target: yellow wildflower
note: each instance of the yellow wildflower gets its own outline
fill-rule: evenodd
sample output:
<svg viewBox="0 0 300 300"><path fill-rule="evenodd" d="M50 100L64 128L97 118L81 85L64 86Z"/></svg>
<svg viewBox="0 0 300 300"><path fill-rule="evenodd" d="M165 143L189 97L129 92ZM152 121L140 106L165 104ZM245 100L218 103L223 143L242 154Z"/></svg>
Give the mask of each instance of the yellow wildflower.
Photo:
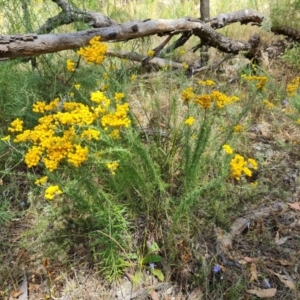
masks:
<svg viewBox="0 0 300 300"><path fill-rule="evenodd" d="M41 158L42 152L43 154L42 148L37 146L33 146L33 147L29 149L25 155L25 163L27 164L28 168L35 166L37 166Z"/></svg>
<svg viewBox="0 0 300 300"><path fill-rule="evenodd" d="M266 107L271 108L275 107L273 106L275 105L268 100L266 98L263 102L265 106L266 104Z"/></svg>
<svg viewBox="0 0 300 300"><path fill-rule="evenodd" d="M48 176L45 176L41 178L36 180L35 183L37 185L42 185L46 183L48 179Z"/></svg>
<svg viewBox="0 0 300 300"><path fill-rule="evenodd" d="M254 170L257 170L258 169L258 165L256 161L254 159L250 158L248 158L247 162L248 160L248 162Z"/></svg>
<svg viewBox="0 0 300 300"><path fill-rule="evenodd" d="M198 81L198 83L199 85L208 86L210 87L215 85L215 82L212 80L207 80L205 81L202 80Z"/></svg>
<svg viewBox="0 0 300 300"><path fill-rule="evenodd" d="M99 131L94 129L88 128L88 129L83 131L81 135L81 138L85 138L90 141L93 139L95 140L99 140L100 131L99 133Z"/></svg>
<svg viewBox="0 0 300 300"><path fill-rule="evenodd" d="M68 59L66 63L66 67L68 71L73 72L75 71L75 64L72 60Z"/></svg>
<svg viewBox="0 0 300 300"><path fill-rule="evenodd" d="M87 160L88 156L88 149L89 148L85 147L84 148L79 145L75 145L75 152L71 153L68 154L68 162L73 164L75 167L79 167L83 162Z"/></svg>
<svg viewBox="0 0 300 300"><path fill-rule="evenodd" d="M187 103L188 102L195 96L193 90L193 88L191 87L190 87L186 88L186 89L182 91L181 97L183 101L183 102Z"/></svg>
<svg viewBox="0 0 300 300"><path fill-rule="evenodd" d="M3 141L9 141L10 139L10 135L8 135L2 138L0 139Z"/></svg>
<svg viewBox="0 0 300 300"><path fill-rule="evenodd" d="M295 77L297 78L293 79L291 83L287 85L286 91L289 97L291 97L295 95L295 91L297 90L300 84L300 77Z"/></svg>
<svg viewBox="0 0 300 300"><path fill-rule="evenodd" d="M116 129L115 129L108 135L113 139L119 139L120 137L120 130Z"/></svg>
<svg viewBox="0 0 300 300"><path fill-rule="evenodd" d="M124 93L115 93L114 98L116 102L117 102L125 97Z"/></svg>
<svg viewBox="0 0 300 300"><path fill-rule="evenodd" d="M185 125L192 126L193 125L195 121L194 117L190 116L192 117L187 118L184 123Z"/></svg>
<svg viewBox="0 0 300 300"><path fill-rule="evenodd" d="M75 89L79 90L81 86L81 84L74 84Z"/></svg>
<svg viewBox="0 0 300 300"><path fill-rule="evenodd" d="M251 168L255 170L259 167L258 166L257 162L253 159L250 158L246 161L244 157L238 154L236 154L233 158L230 163L231 172L231 176L237 180L238 182L242 176L243 175L250 177L252 176L252 171L249 169Z"/></svg>
<svg viewBox="0 0 300 300"><path fill-rule="evenodd" d="M202 95L196 95L195 98L194 103L195 103L206 109L209 108L210 108L211 104L211 96L208 94L204 94Z"/></svg>
<svg viewBox="0 0 300 300"><path fill-rule="evenodd" d="M116 171L119 165L119 163L115 161L115 162L110 163L106 163L107 168L109 169L112 175L115 175L115 171Z"/></svg>
<svg viewBox="0 0 300 300"><path fill-rule="evenodd" d="M23 130L23 124L24 122L18 118L14 120L10 125L11 127L8 128L8 131L13 132L22 132Z"/></svg>
<svg viewBox="0 0 300 300"><path fill-rule="evenodd" d="M235 125L233 128L234 132L237 132L235 133L240 132L241 132L245 129L244 128L243 126L238 124L239 125Z"/></svg>
<svg viewBox="0 0 300 300"><path fill-rule="evenodd" d="M222 146L222 147L227 154L232 154L233 152L233 150L230 145L226 144Z"/></svg>
<svg viewBox="0 0 300 300"><path fill-rule="evenodd" d="M147 53L148 58L149 57L153 57L155 53L155 51L153 50L149 50Z"/></svg>
<svg viewBox="0 0 300 300"><path fill-rule="evenodd" d="M134 82L136 79L136 75L134 74L130 76L132 77L130 78L131 82Z"/></svg>
<svg viewBox="0 0 300 300"><path fill-rule="evenodd" d="M92 92L91 95L91 101L98 103L104 104L102 105L105 107L106 107L110 105L110 100L106 97L104 93L100 91L95 91L97 92Z"/></svg>
<svg viewBox="0 0 300 300"><path fill-rule="evenodd" d="M243 76L242 74L242 78L244 78L248 81L256 81L256 88L261 91L262 90L264 90L265 86L268 81L268 78L264 76L249 76L244 74Z"/></svg>
<svg viewBox="0 0 300 300"><path fill-rule="evenodd" d="M188 69L189 67L188 63L184 62L182 64L184 69Z"/></svg>
<svg viewBox="0 0 300 300"><path fill-rule="evenodd" d="M62 192L59 187L59 186L55 185L57 186L50 186L46 189L44 197L49 200L53 200L53 198L57 195L62 194Z"/></svg>
<svg viewBox="0 0 300 300"><path fill-rule="evenodd" d="M100 42L100 38L101 37L97 36L93 38L92 38L89 43L90 45L77 51L78 55L81 55L87 62L92 63L101 64L105 58L106 53L108 48L106 44Z"/></svg>

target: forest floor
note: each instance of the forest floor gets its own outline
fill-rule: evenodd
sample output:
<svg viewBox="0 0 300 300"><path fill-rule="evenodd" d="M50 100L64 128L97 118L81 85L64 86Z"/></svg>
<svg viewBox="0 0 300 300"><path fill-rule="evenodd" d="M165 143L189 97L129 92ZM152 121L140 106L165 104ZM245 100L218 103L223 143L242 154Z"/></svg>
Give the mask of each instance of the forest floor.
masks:
<svg viewBox="0 0 300 300"><path fill-rule="evenodd" d="M172 273L167 275L165 282L159 282L157 278L143 270L142 282L135 286L132 279L134 274L130 268L118 282L108 283L95 271L91 255L84 244L78 244L73 253L69 253L67 264L64 256L59 260L53 260L43 256L38 250L46 245L37 245L32 249L24 244L24 236L28 230L36 226L36 216L30 207L24 207L20 217L15 218L0 228L2 242L0 246L2 267L7 270L3 284L0 288L0 299L19 299L23 300L54 299L66 300L70 299L119 299L128 300L133 299L172 300L195 299L250 299L265 298L294 300L300 298L299 290L300 274L300 171L300 126L293 126L278 114L272 112L259 117L255 129L248 133L251 149L264 158L265 175L262 179L258 173L257 180L264 180L264 184L268 185L270 191L261 194L261 199L255 203L244 203L239 215L229 216L232 221L226 230L210 225L199 224L202 234L198 236L178 238L177 249L185 263L180 266L174 266ZM19 197L29 197L22 182L17 182ZM190 260L193 252L197 252L202 261ZM200 267L204 276L196 277ZM282 110L286 109L286 104L282 104ZM280 75L276 75L280 81Z"/></svg>

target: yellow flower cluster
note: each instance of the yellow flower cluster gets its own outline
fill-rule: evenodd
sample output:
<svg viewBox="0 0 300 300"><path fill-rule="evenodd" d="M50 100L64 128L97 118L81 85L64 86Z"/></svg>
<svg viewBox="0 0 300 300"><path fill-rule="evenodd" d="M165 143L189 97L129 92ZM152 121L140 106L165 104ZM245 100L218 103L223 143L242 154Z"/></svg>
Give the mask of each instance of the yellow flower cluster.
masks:
<svg viewBox="0 0 300 300"><path fill-rule="evenodd" d="M111 163L107 163L106 165L107 167L110 171L112 175L115 175L115 171L116 171L119 165L119 163L117 162L113 162Z"/></svg>
<svg viewBox="0 0 300 300"><path fill-rule="evenodd" d="M235 125L233 128L234 132L239 133L237 132L241 132L245 129L244 128L243 126L238 124L239 125Z"/></svg>
<svg viewBox="0 0 300 300"><path fill-rule="evenodd" d="M124 93L115 93L114 98L115 101L118 102L125 97Z"/></svg>
<svg viewBox="0 0 300 300"><path fill-rule="evenodd" d="M105 58L106 53L108 48L106 44L100 42L100 38L101 37L97 36L93 38L92 38L89 43L91 45L84 48L80 48L77 52L77 54L83 57L87 62L92 63L101 64Z"/></svg>
<svg viewBox="0 0 300 300"><path fill-rule="evenodd" d="M218 91L213 91L211 94L212 99L216 101L216 104L218 108L224 108L227 104L231 104L237 101L239 101L239 98L235 96L231 96L231 97L224 94Z"/></svg>
<svg viewBox="0 0 300 300"><path fill-rule="evenodd" d="M18 118L16 119L11 123L9 129L8 127L8 131L13 132L22 132L23 130L23 121Z"/></svg>
<svg viewBox="0 0 300 300"><path fill-rule="evenodd" d="M41 178L36 180L35 183L37 185L43 185L47 182L48 178L48 176L45 176Z"/></svg>
<svg viewBox="0 0 300 300"><path fill-rule="evenodd" d="M190 101L190 100L194 98L195 94L194 96L193 88L191 87L190 87L186 88L186 89L182 91L181 97L184 103L186 103Z"/></svg>
<svg viewBox="0 0 300 300"><path fill-rule="evenodd" d="M231 176L237 180L238 182L242 176L245 175L249 177L253 176L252 175L252 171L249 169L251 168L255 170L258 168L258 164L257 163L254 159L250 158L247 159L247 160L242 156L238 154L236 154L232 159L230 163L231 172Z"/></svg>
<svg viewBox="0 0 300 300"><path fill-rule="evenodd" d="M66 63L66 67L69 72L75 72L75 64L72 60L68 59L67 59Z"/></svg>
<svg viewBox="0 0 300 300"><path fill-rule="evenodd" d="M222 147L227 154L233 154L233 150L230 145L226 144L222 146Z"/></svg>
<svg viewBox="0 0 300 300"><path fill-rule="evenodd" d="M196 95L195 98L194 103L195 103L206 109L209 108L210 108L212 99L211 97L212 96L208 94L205 94L201 95Z"/></svg>
<svg viewBox="0 0 300 300"><path fill-rule="evenodd" d="M192 117L187 118L184 123L185 125L192 126L193 125L195 121L194 117L190 116Z"/></svg>
<svg viewBox="0 0 300 300"><path fill-rule="evenodd" d="M215 85L215 82L212 80L204 80L206 81L201 80L199 81L198 82L199 85L208 86L210 87Z"/></svg>
<svg viewBox="0 0 300 300"><path fill-rule="evenodd" d="M57 195L62 194L62 192L59 187L60 186L54 185L56 186L50 186L46 189L44 197L49 200L53 200L53 198Z"/></svg>
<svg viewBox="0 0 300 300"><path fill-rule="evenodd" d="M123 103L125 104L117 104L116 107L116 111L114 112L109 113L105 115L101 118L101 123L105 130L107 130L109 126L118 129L121 127L126 127L127 129L131 123L130 119L127 116L128 110L129 112L129 107L128 103Z"/></svg>
<svg viewBox="0 0 300 300"><path fill-rule="evenodd" d="M293 79L291 83L287 85L286 91L289 97L291 97L295 95L295 91L297 90L300 84L300 77L295 77L297 78Z"/></svg>
<svg viewBox="0 0 300 300"><path fill-rule="evenodd" d="M244 174L245 175L249 177L253 176L252 175L252 170L250 169L257 170L258 166L257 162L254 159L250 158L247 159L242 156L243 155L235 154L230 163L231 175L231 177L235 178L238 182ZM227 154L233 154L234 152L230 145L226 144L222 147L226 153Z"/></svg>
<svg viewBox="0 0 300 300"><path fill-rule="evenodd" d="M58 109L59 103L59 98L55 98L53 101L48 104L47 104L43 101L37 101L33 106L33 112L40 113L45 113L47 111L51 111L57 109Z"/></svg>
<svg viewBox="0 0 300 300"><path fill-rule="evenodd" d="M256 81L256 88L261 91L264 90L266 83L267 85L268 79L268 78L264 76L249 76L244 74L243 76L242 74L242 78L246 79L248 81Z"/></svg>
<svg viewBox="0 0 300 300"><path fill-rule="evenodd" d="M155 51L153 50L149 50L147 53L148 58L149 57L153 57L155 53Z"/></svg>
<svg viewBox="0 0 300 300"><path fill-rule="evenodd" d="M268 100L266 98L263 102L265 106L269 108L273 108L274 106L274 104Z"/></svg>
<svg viewBox="0 0 300 300"><path fill-rule="evenodd" d="M30 147L27 151L24 158L28 168L37 166L41 161L50 172L56 170L61 162L65 161L77 167L83 164L88 158L89 153L87 144L92 141L98 141L100 138L100 131L94 126L101 124L105 130L111 129L110 137L115 139L120 137L120 128L129 126L131 122L127 115L129 111L129 107L128 103L121 104L116 102L125 97L123 93L115 93L116 104L112 107L110 107L111 100L102 92L98 91L91 94L91 104L87 105L76 102L65 102L61 104L59 109L60 100L57 98L48 104L42 101L37 101L33 106L33 112L44 114L39 118L37 126L30 130L23 130L23 121L18 119L12 122L9 128L10 132L18 132L14 139L15 143L29 143ZM41 180L36 183L41 184Z"/></svg>
<svg viewBox="0 0 300 300"><path fill-rule="evenodd" d="M218 91L214 91L209 94L196 95L192 87L189 87L182 91L181 96L182 99L184 103L187 103L193 100L193 102L205 109L209 108L213 105L212 104L214 100L216 105L219 108L223 108L227 105L231 104L237 101L239 101L239 98L235 96L228 96ZM211 86L216 83L211 80L205 80L207 81L203 81L203 84Z"/></svg>

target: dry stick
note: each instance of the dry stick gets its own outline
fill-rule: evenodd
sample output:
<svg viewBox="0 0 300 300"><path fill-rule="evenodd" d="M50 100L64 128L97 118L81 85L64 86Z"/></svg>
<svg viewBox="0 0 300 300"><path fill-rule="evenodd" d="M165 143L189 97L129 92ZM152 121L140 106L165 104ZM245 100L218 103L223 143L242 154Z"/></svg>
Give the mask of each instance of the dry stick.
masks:
<svg viewBox="0 0 300 300"><path fill-rule="evenodd" d="M154 57L160 56L159 55L161 51L167 44L171 39L173 36L173 34L170 34L159 46L152 50L154 50L154 55L153 57L149 57L149 56L143 59L142 63L144 64L148 64L150 60Z"/></svg>

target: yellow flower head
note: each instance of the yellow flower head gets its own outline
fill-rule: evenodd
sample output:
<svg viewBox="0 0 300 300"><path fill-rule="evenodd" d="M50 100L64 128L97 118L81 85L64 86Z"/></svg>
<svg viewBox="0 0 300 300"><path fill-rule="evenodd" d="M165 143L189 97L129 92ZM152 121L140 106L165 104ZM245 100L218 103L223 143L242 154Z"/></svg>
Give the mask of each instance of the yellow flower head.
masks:
<svg viewBox="0 0 300 300"><path fill-rule="evenodd" d="M115 161L115 162L110 163L106 163L107 168L109 169L112 175L115 175L115 171L116 171L119 165L119 163Z"/></svg>
<svg viewBox="0 0 300 300"><path fill-rule="evenodd" d="M234 132L239 133L237 132L242 132L244 128L243 126L238 124L239 125L235 125L233 128Z"/></svg>
<svg viewBox="0 0 300 300"><path fill-rule="evenodd" d="M192 126L193 125L195 121L194 117L190 116L192 117L187 118L184 123L185 125Z"/></svg>
<svg viewBox="0 0 300 300"><path fill-rule="evenodd" d="M18 118L14 120L10 125L10 126L12 126L7 129L11 132L22 132L23 130L23 121Z"/></svg>
<svg viewBox="0 0 300 300"><path fill-rule="evenodd" d="M59 187L59 186L55 185L57 186L50 186L46 189L44 197L49 200L53 200L53 198L57 195L62 194L62 192Z"/></svg>
<svg viewBox="0 0 300 300"><path fill-rule="evenodd" d="M46 183L48 179L48 176L45 176L41 178L36 180L35 183L37 185L42 185Z"/></svg>
<svg viewBox="0 0 300 300"><path fill-rule="evenodd" d="M210 87L215 85L215 82L213 80L209 80L209 79L205 81L202 80L198 81L198 83L199 85L208 86Z"/></svg>
<svg viewBox="0 0 300 300"><path fill-rule="evenodd" d="M186 89L182 91L181 97L184 103L186 103L190 101L195 95L194 96L193 88L191 87L190 87L186 88Z"/></svg>
<svg viewBox="0 0 300 300"><path fill-rule="evenodd" d="M130 76L132 77L130 78L131 82L134 82L136 79L136 75L134 74Z"/></svg>
<svg viewBox="0 0 300 300"><path fill-rule="evenodd" d="M79 90L81 86L81 84L74 84L75 89Z"/></svg>
<svg viewBox="0 0 300 300"><path fill-rule="evenodd" d="M212 95L204 94L202 95L196 95L195 98L194 103L195 103L206 109L209 108L210 108L212 99L211 96Z"/></svg>
<svg viewBox="0 0 300 300"><path fill-rule="evenodd" d="M3 141L9 141L10 139L10 135L8 135L2 138L0 139Z"/></svg>
<svg viewBox="0 0 300 300"><path fill-rule="evenodd" d="M155 51L153 50L149 50L147 54L148 57L153 57L155 53Z"/></svg>
<svg viewBox="0 0 300 300"><path fill-rule="evenodd" d="M81 55L87 62L92 63L101 64L105 58L106 53L108 48L106 44L100 42L100 38L101 37L97 36L93 38L92 38L89 43L90 45L77 51L78 55Z"/></svg>
<svg viewBox="0 0 300 300"><path fill-rule="evenodd" d="M66 63L66 67L69 72L75 72L75 64L72 60L68 59Z"/></svg>
<svg viewBox="0 0 300 300"><path fill-rule="evenodd" d="M222 147L227 154L232 154L233 152L233 150L230 145L226 144L222 146Z"/></svg>

